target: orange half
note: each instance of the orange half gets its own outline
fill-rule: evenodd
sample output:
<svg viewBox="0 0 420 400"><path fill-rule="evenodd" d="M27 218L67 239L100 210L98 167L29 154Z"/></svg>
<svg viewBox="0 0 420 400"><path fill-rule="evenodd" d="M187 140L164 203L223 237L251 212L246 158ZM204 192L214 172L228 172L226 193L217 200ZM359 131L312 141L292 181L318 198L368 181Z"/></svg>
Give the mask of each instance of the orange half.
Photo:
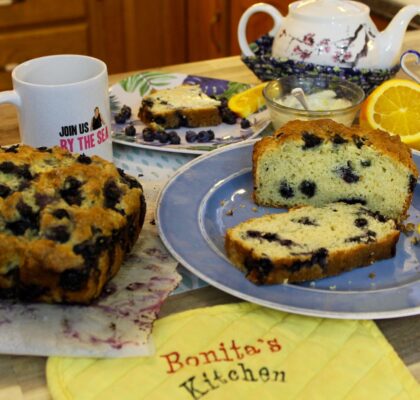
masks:
<svg viewBox="0 0 420 400"><path fill-rule="evenodd" d="M400 79L393 79L385 82L375 89L364 102L361 109L360 118L360 125L374 129L380 129L395 135L400 135L402 141L415 148L420 149L420 85L413 81Z"/></svg>

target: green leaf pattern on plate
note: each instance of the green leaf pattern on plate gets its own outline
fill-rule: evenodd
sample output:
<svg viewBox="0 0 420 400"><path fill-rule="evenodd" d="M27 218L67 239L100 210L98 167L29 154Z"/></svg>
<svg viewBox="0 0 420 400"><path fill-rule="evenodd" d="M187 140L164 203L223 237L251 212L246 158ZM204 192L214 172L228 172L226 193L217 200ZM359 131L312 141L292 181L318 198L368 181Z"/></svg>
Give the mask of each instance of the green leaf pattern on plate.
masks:
<svg viewBox="0 0 420 400"><path fill-rule="evenodd" d="M109 98L110 104L110 109L112 113L117 113L120 109L121 108L120 103L118 99L114 94L110 94Z"/></svg>
<svg viewBox="0 0 420 400"><path fill-rule="evenodd" d="M170 80L176 79L176 76L170 74L159 72L146 72L130 76L124 79L119 82L121 87L127 92L133 92L138 90L140 95L143 96L149 92L153 88L157 88L166 86L172 81Z"/></svg>
<svg viewBox="0 0 420 400"><path fill-rule="evenodd" d="M219 97L224 97L228 99L229 99L234 95L243 91L250 88L252 86L251 85L243 83L235 82L230 82L229 81L227 90L220 95Z"/></svg>

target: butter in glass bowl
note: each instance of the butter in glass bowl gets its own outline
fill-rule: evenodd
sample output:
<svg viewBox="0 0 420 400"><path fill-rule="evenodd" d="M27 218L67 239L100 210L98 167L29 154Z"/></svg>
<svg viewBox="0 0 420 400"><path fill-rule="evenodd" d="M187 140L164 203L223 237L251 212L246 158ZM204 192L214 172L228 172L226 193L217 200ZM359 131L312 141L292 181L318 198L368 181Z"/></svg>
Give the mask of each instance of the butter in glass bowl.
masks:
<svg viewBox="0 0 420 400"><path fill-rule="evenodd" d="M329 118L344 125L351 126L361 105L365 97L364 91L358 86L350 82L327 76L286 76L271 82L264 88L263 93L267 106L269 110L272 123L275 129L279 128L289 121L297 119L303 120L307 120ZM294 88L300 88L304 91L309 108L309 110L305 110L298 100L290 93Z"/></svg>

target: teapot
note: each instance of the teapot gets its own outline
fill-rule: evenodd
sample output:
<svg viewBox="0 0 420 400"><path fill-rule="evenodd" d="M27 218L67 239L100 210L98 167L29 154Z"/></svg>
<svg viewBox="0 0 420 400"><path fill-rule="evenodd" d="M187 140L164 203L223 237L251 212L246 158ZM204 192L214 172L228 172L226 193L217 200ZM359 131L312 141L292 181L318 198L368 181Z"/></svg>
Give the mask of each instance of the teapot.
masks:
<svg viewBox="0 0 420 400"><path fill-rule="evenodd" d="M274 21L274 27L268 34L273 37L272 56L302 62L348 68L369 69L390 68L398 64L404 35L409 22L416 15L420 15L420 5L407 5L397 13L384 31L379 32L369 16L370 8L364 4L356 1L342 0L302 0L290 3L288 16L284 17L276 8L268 4L262 3L255 4L246 10L241 17L238 27L238 40L244 57L254 55L246 39L246 26L249 19L254 13L261 12L269 14Z"/></svg>

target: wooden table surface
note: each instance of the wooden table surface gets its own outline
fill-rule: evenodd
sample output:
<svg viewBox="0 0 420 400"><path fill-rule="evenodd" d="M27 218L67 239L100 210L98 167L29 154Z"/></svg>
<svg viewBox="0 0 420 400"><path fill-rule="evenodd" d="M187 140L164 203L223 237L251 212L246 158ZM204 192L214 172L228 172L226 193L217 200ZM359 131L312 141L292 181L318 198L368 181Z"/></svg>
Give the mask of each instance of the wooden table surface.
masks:
<svg viewBox="0 0 420 400"><path fill-rule="evenodd" d="M0 400L16 400L23 399L44 400L51 399L46 386L45 373L46 357L36 357L0 355ZM377 320L377 324L411 372L420 383L420 315L395 319ZM222 59L205 61L153 69L165 71L199 75L254 84L259 83L258 79L247 69L237 56ZM166 301L160 313L160 317L184 310L238 301L239 300L212 287L207 287L194 291L172 296ZM19 137L16 111L12 106L4 105L0 107L0 145L4 145L19 142ZM407 33L404 48L418 48L420 41L420 31ZM114 84L131 73L110 76L110 85Z"/></svg>

